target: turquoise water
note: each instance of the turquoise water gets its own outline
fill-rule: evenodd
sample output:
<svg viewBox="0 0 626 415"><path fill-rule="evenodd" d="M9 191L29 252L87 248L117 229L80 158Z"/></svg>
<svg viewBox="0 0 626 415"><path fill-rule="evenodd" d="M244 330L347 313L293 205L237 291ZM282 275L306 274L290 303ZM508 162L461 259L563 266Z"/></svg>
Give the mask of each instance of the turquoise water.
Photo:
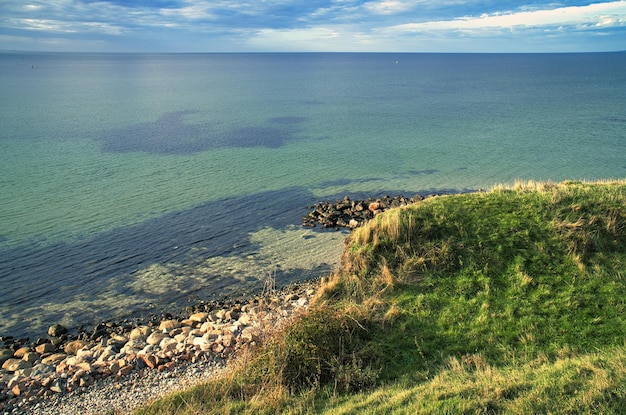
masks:
<svg viewBox="0 0 626 415"><path fill-rule="evenodd" d="M626 177L626 54L493 55L433 54L234 54L164 55L50 54L3 53L0 63L0 334L30 335L42 331L49 322L62 321L69 325L90 324L98 319L136 316L184 306L188 301L260 287L269 277L285 282L324 274L338 262L342 234L304 230L299 225L308 204L340 196L470 190L519 179L549 180L619 178Z"/></svg>

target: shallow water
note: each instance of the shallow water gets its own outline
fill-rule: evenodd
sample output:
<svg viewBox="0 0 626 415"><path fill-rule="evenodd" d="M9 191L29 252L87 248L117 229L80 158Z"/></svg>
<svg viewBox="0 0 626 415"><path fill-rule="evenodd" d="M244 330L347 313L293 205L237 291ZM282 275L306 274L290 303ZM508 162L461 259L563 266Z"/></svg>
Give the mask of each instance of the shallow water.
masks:
<svg viewBox="0 0 626 415"><path fill-rule="evenodd" d="M61 321L68 325L89 324L102 318L134 316L183 307L190 301L259 287L269 275L284 283L326 274L337 262L342 248L342 234L315 231L298 226L308 204L334 197L467 190L520 179L554 180L626 177L626 54L497 55L379 54L233 54L167 55L48 54L0 53L0 276L0 334L38 335L52 322Z"/></svg>

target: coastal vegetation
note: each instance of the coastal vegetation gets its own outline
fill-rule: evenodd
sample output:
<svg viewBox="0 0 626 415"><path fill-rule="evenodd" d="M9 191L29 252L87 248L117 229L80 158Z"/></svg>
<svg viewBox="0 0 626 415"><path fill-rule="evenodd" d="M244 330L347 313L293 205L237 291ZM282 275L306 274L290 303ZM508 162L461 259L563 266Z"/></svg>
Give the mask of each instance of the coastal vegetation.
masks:
<svg viewBox="0 0 626 415"><path fill-rule="evenodd" d="M267 338L263 345L238 358L229 372L186 391L167 396L140 410L136 414L355 413L621 413L626 399L626 181L583 182L556 183L522 182L507 186L497 186L487 192L433 197L377 215L347 237L341 268L321 283L315 302L293 322Z"/></svg>

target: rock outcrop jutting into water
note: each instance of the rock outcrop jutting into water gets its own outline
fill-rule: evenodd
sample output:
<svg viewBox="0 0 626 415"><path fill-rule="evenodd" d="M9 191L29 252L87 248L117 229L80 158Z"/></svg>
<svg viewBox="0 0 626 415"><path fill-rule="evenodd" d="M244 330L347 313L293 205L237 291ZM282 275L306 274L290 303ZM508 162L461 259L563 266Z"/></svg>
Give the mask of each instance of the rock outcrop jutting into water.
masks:
<svg viewBox="0 0 626 415"><path fill-rule="evenodd" d="M401 195L392 197L388 196L384 196L379 198L367 198L363 200L351 200L347 195L341 200L333 202L325 202L307 207L312 211L307 215L302 218L304 226L315 226L318 224L326 228L348 228L352 229L358 227L378 214L389 209L403 206L423 200L425 197L419 194L417 194L408 199Z"/></svg>

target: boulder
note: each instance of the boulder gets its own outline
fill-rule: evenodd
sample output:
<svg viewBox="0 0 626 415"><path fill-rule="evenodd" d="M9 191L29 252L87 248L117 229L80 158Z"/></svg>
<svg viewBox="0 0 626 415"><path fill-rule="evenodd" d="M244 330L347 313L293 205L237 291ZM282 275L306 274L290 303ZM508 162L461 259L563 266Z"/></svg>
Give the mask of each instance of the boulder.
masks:
<svg viewBox="0 0 626 415"><path fill-rule="evenodd" d="M175 339L167 337L162 339L162 340L159 344L160 349L164 351L172 351L177 348L175 347L179 344L178 343Z"/></svg>
<svg viewBox="0 0 626 415"><path fill-rule="evenodd" d="M2 368L3 369L10 373L15 372L19 370L27 369L32 367L31 363L28 362L21 359L14 358L10 358L3 363Z"/></svg>
<svg viewBox="0 0 626 415"><path fill-rule="evenodd" d="M158 330L164 333L167 333L172 330L181 327L181 323L177 320L173 319L169 320L162 320L160 324Z"/></svg>
<svg viewBox="0 0 626 415"><path fill-rule="evenodd" d="M209 314L205 312L199 312L194 314L193 314L188 318L191 320L200 323L204 323L208 318Z"/></svg>
<svg viewBox="0 0 626 415"><path fill-rule="evenodd" d="M35 347L35 351L41 355L55 352L56 348L53 344L49 343L44 343Z"/></svg>
<svg viewBox="0 0 626 415"><path fill-rule="evenodd" d="M71 355L76 355L77 351L79 350L90 344L86 341L82 340L76 340L70 342L65 345L64 350L66 354Z"/></svg>
<svg viewBox="0 0 626 415"><path fill-rule="evenodd" d="M27 353L32 350L28 347L21 347L14 352L13 357L21 359Z"/></svg>
<svg viewBox="0 0 626 415"><path fill-rule="evenodd" d="M130 333L129 336L129 340L134 340L145 341L148 336L152 333L152 329L150 327L146 326L135 327Z"/></svg>
<svg viewBox="0 0 626 415"><path fill-rule="evenodd" d="M151 354L146 354L140 356L141 361L148 367L152 369L156 368L157 366L157 360L155 356Z"/></svg>
<svg viewBox="0 0 626 415"><path fill-rule="evenodd" d="M147 337L146 342L147 344L152 345L156 345L160 343L163 339L169 337L168 334L159 332L154 332Z"/></svg>
<svg viewBox="0 0 626 415"><path fill-rule="evenodd" d="M62 335L67 333L68 331L65 327L59 324L53 324L55 325L50 326L48 330L48 335L52 337L58 337Z"/></svg>
<svg viewBox="0 0 626 415"><path fill-rule="evenodd" d="M131 365L126 365L122 367L121 367L118 372L118 376L127 376L132 372L133 368L133 366Z"/></svg>
<svg viewBox="0 0 626 415"><path fill-rule="evenodd" d="M49 388L52 392L60 394L64 393L67 391L66 386L66 380L61 378L57 378L51 383Z"/></svg>
<svg viewBox="0 0 626 415"><path fill-rule="evenodd" d="M0 349L0 365L4 364L4 362L13 357L13 353L11 350L7 349Z"/></svg>
<svg viewBox="0 0 626 415"><path fill-rule="evenodd" d="M48 365L55 366L62 362L63 360L67 358L67 355L63 353L58 353L51 355L41 360L44 365Z"/></svg>
<svg viewBox="0 0 626 415"><path fill-rule="evenodd" d="M77 366L85 361L84 357L80 356L72 356L68 357L65 363L69 366Z"/></svg>
<svg viewBox="0 0 626 415"><path fill-rule="evenodd" d="M30 364L34 364L39 358L40 360L40 356L38 353L34 352L27 352L22 356L22 360L23 360L30 363Z"/></svg>
<svg viewBox="0 0 626 415"><path fill-rule="evenodd" d="M128 342L129 339L127 337L117 334L112 334L110 338L108 339L106 344L109 345L116 345L119 347L121 347Z"/></svg>

